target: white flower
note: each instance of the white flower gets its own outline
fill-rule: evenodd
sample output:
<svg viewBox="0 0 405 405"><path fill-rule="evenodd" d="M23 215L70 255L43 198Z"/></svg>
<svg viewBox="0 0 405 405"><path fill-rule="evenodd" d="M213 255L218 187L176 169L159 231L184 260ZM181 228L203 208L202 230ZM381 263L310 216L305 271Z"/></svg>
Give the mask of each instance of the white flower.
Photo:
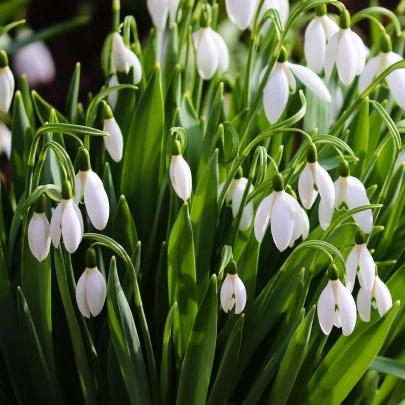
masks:
<svg viewBox="0 0 405 405"><path fill-rule="evenodd" d="M335 275L330 277L329 282L321 294L317 306L317 310L320 326L324 334L329 335L334 324L337 328L342 328L343 335L348 336L353 332L356 322L356 304L350 292L339 280L337 274L337 270L334 265L330 265L329 268L334 268Z"/></svg>
<svg viewBox="0 0 405 405"><path fill-rule="evenodd" d="M238 314L242 312L246 304L246 289L243 283L237 274L232 274L228 273L223 283L221 288L220 297L221 305L225 313L232 310L235 305L235 314Z"/></svg>
<svg viewBox="0 0 405 405"><path fill-rule="evenodd" d="M323 81L312 71L305 67L287 62L287 54L284 46L280 53L278 60L271 73L267 83L264 89L263 98L264 109L268 120L272 124L276 123L284 111L288 100L290 91L295 93L296 85L296 81L294 75L310 90L316 94L327 103L331 103L331 97L329 92ZM262 71L261 80L267 68Z"/></svg>
<svg viewBox="0 0 405 405"><path fill-rule="evenodd" d="M113 34L112 57L110 71L110 73L114 74L117 72L123 72L128 73L131 67L133 67L133 78L134 84L138 84L142 78L142 68L139 60L137 56L130 49L126 47L121 36L117 31Z"/></svg>
<svg viewBox="0 0 405 405"><path fill-rule="evenodd" d="M360 288L357 298L357 306L360 317L364 322L370 322L371 307L372 305L374 309L378 309L379 315L382 317L392 306L392 298L390 292L388 288L381 280L376 274L373 288L371 292L367 293L364 288Z"/></svg>
<svg viewBox="0 0 405 405"><path fill-rule="evenodd" d="M104 118L104 124L103 131L109 133L109 136L105 136L104 139L105 146L111 157L115 162L121 161L123 153L123 138L121 130L116 121L113 115L110 107L105 103L103 112Z"/></svg>
<svg viewBox="0 0 405 405"><path fill-rule="evenodd" d="M0 154L3 153L7 156L8 160L10 160L11 154L11 132L8 128L4 123L0 122Z"/></svg>
<svg viewBox="0 0 405 405"><path fill-rule="evenodd" d="M249 179L243 177L238 178L234 178L231 183L226 194L226 198L227 204L232 206L232 212L234 219L239 211L240 205ZM244 207L239 227L240 231L246 231L251 225L253 218L253 201L251 201ZM219 184L218 193L218 197L220 193L225 183ZM249 191L249 195L253 190L254 188L251 184Z"/></svg>
<svg viewBox="0 0 405 405"><path fill-rule="evenodd" d="M176 21L176 15L180 0L147 0L147 4L148 10L152 18L154 24L159 31L164 31L166 27L167 18L169 14L170 26L171 28Z"/></svg>
<svg viewBox="0 0 405 405"><path fill-rule="evenodd" d="M61 236L62 235L66 250L70 253L74 253L77 249L82 239L84 230L82 215L78 207L74 202L72 198L72 192L70 182L65 181L62 188L62 200L54 211L52 215L50 227L51 237L53 245L58 248Z"/></svg>
<svg viewBox="0 0 405 405"><path fill-rule="evenodd" d="M310 22L305 31L304 44L304 49L308 67L318 74L322 72L324 64L326 47L332 36L339 30L339 26L330 18L326 14L326 5L324 15L318 15Z"/></svg>
<svg viewBox="0 0 405 405"><path fill-rule="evenodd" d="M115 109L118 97L118 92L116 89L115 91L111 91L108 95L108 104L112 107L110 108ZM111 88L119 85L119 82L116 75L112 75L109 79L108 87Z"/></svg>
<svg viewBox="0 0 405 405"><path fill-rule="evenodd" d="M44 260L48 255L50 247L51 240L50 227L49 222L45 214L45 208L46 200L44 195L42 195L37 201L35 205L35 211L30 221L28 228L28 241L30 249L34 257L40 262Z"/></svg>
<svg viewBox="0 0 405 405"><path fill-rule="evenodd" d="M310 228L309 219L307 214L303 208L301 206L301 219L303 228L302 235L302 239L305 240L308 238Z"/></svg>
<svg viewBox="0 0 405 405"><path fill-rule="evenodd" d="M173 153L170 165L170 178L173 188L178 196L180 198L184 201L186 201L190 198L192 190L192 178L190 168L180 152L181 148L179 141L174 141L173 145Z"/></svg>
<svg viewBox="0 0 405 405"><path fill-rule="evenodd" d="M242 30L247 29L251 24L257 8L256 0L226 0L226 8L228 15L229 19L234 23Z"/></svg>
<svg viewBox="0 0 405 405"><path fill-rule="evenodd" d="M85 164L88 158L88 151L82 148L79 152L79 171L75 177L76 188L75 192L76 196L75 201L77 204L84 198L84 203L91 222L96 229L101 230L105 228L107 224L109 216L109 203L107 195L102 182L98 175L91 170L89 163ZM85 163L81 164L81 158Z"/></svg>
<svg viewBox="0 0 405 405"><path fill-rule="evenodd" d="M214 75L216 71L225 72L229 66L229 54L227 46L223 38L217 33L209 27L201 28L193 34L194 43L196 51L197 68L200 76L205 80L210 80Z"/></svg>
<svg viewBox="0 0 405 405"><path fill-rule="evenodd" d="M303 205L306 209L310 209L319 193L323 202L327 207L332 208L335 200L335 191L333 182L326 170L317 162L317 153L315 145L312 144L307 147L307 158L308 162L300 175L298 185L299 194Z"/></svg>
<svg viewBox="0 0 405 405"><path fill-rule="evenodd" d="M284 191L282 176L279 174L273 178L273 193L263 199L258 208L255 219L254 228L256 238L261 244L268 225L271 218L271 231L276 247L282 252L290 245L302 235L304 230L302 209L296 200L290 195Z"/></svg>
<svg viewBox="0 0 405 405"><path fill-rule="evenodd" d="M43 84L49 84L55 79L56 71L54 60L47 46L41 40L27 45L17 51L13 58L13 67L17 76L26 75L28 82L31 87ZM24 29L18 33L17 38L19 40L29 37L34 33L29 29Z"/></svg>
<svg viewBox="0 0 405 405"><path fill-rule="evenodd" d="M259 22L261 21L265 13L270 9L276 9L279 13L281 21L283 25L287 22L289 15L289 0L265 0L260 11L259 18ZM263 25L262 33L264 36L267 32L271 24L271 19ZM259 5L260 0L256 0L257 6Z"/></svg>
<svg viewBox="0 0 405 405"><path fill-rule="evenodd" d="M9 110L13 96L15 84L14 77L8 65L8 58L6 53L2 50L0 50L0 111L6 114Z"/></svg>
<svg viewBox="0 0 405 405"><path fill-rule="evenodd" d="M95 267L91 268L86 268L78 281L76 289L76 298L78 307L83 316L90 319L90 313L94 318L100 313L104 305L106 298L106 283L104 278L100 271Z"/></svg>
<svg viewBox="0 0 405 405"><path fill-rule="evenodd" d="M327 208L321 199L319 206L319 219L322 229L326 230L329 226L335 209L340 209L347 206L349 210L362 206L370 204L364 185L356 178L350 175L349 167L346 161L343 161L339 169L341 175L338 180L334 182L335 192L335 201L332 208ZM371 233L373 226L373 217L371 208L352 215L354 220L365 233Z"/></svg>
<svg viewBox="0 0 405 405"><path fill-rule="evenodd" d="M340 30L334 34L326 47L324 64L326 77L330 77L332 73L335 62L341 82L346 86L350 85L356 75L359 75L363 71L365 64L365 52L364 45L359 36L350 29L350 16L346 9L341 15Z"/></svg>

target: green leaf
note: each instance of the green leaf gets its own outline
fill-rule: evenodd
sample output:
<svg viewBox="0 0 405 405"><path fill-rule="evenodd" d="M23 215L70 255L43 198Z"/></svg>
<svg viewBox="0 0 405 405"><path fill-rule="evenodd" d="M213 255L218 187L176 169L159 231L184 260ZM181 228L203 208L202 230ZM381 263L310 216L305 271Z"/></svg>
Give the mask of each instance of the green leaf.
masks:
<svg viewBox="0 0 405 405"><path fill-rule="evenodd" d="M41 340L37 334L35 326L30 314L29 308L22 291L21 288L18 288L17 295L18 315L21 333L22 337L29 370L39 399L43 403L47 403L50 401L55 404L62 403L62 397L58 387L55 370L48 365L46 358L41 346Z"/></svg>
<svg viewBox="0 0 405 405"><path fill-rule="evenodd" d="M197 299L199 303L208 284L212 250L214 241L217 213L218 170L218 150L215 150L203 172L195 193L191 210L191 220L193 228L193 232L196 256L197 288Z"/></svg>
<svg viewBox="0 0 405 405"><path fill-rule="evenodd" d="M48 184L46 185L42 185L37 187L30 195L25 201L24 204L21 209L21 218L23 218L27 215L29 210L35 203L42 194L47 193L45 194L52 193L53 193L52 196L58 196L58 200L61 201L62 197L60 188L52 184Z"/></svg>
<svg viewBox="0 0 405 405"><path fill-rule="evenodd" d="M68 119L70 123L77 124L76 116L78 108L78 101L80 85L80 63L76 63L75 69L72 77L68 92L65 108L65 114Z"/></svg>
<svg viewBox="0 0 405 405"><path fill-rule="evenodd" d="M147 374L137 331L132 313L120 283L117 272L115 257L111 258L107 294L107 300L108 318L111 336L128 393L132 404L146 405L151 403Z"/></svg>
<svg viewBox="0 0 405 405"><path fill-rule="evenodd" d="M118 243L122 245L126 252L131 256L133 252L138 241L138 237L136 228L128 205L124 195L121 195L118 203L115 215L113 231L113 237Z"/></svg>
<svg viewBox="0 0 405 405"><path fill-rule="evenodd" d="M166 94L168 88L173 76L174 70L178 62L179 57L178 55L179 51L178 46L178 33L177 24L174 24L171 28L169 37L167 45L166 54L164 62L163 71L164 72L162 80L163 90L163 94Z"/></svg>
<svg viewBox="0 0 405 405"><path fill-rule="evenodd" d="M5 23L11 18L13 17L14 13L25 6L28 2L28 0L5 0L7 1L2 1L0 4L0 23L1 25Z"/></svg>
<svg viewBox="0 0 405 405"><path fill-rule="evenodd" d="M176 405L205 405L215 353L217 326L217 316L218 312L217 305L217 277L213 275L198 311L187 348L181 371Z"/></svg>
<svg viewBox="0 0 405 405"><path fill-rule="evenodd" d="M102 179L104 188L107 194L110 208L110 213L116 213L117 205L117 199L113 180L109 163L107 161L104 166L103 175ZM113 231L114 217L110 214L107 227L107 234L111 236Z"/></svg>
<svg viewBox="0 0 405 405"><path fill-rule="evenodd" d="M381 357L377 356L371 364L369 368L377 371L381 373L392 375L405 380L405 362L403 361L396 360L385 357Z"/></svg>
<svg viewBox="0 0 405 405"><path fill-rule="evenodd" d="M34 90L32 92L32 98L35 110L38 117L42 125L48 122L49 117L51 113L51 110L55 110L56 115L57 117L57 121L61 123L67 123L68 119L64 116L57 110L47 102Z"/></svg>
<svg viewBox="0 0 405 405"><path fill-rule="evenodd" d="M18 87L21 93L26 113L30 122L30 126L35 130L36 126L36 121L34 113L34 108L31 96L31 94L27 77L24 73L20 78Z"/></svg>
<svg viewBox="0 0 405 405"><path fill-rule="evenodd" d="M362 103L359 111L355 129L352 138L352 147L355 154L359 160L356 165L352 166L352 175L356 177L360 178L366 165L366 157L368 149L369 143L369 101L367 97Z"/></svg>
<svg viewBox="0 0 405 405"><path fill-rule="evenodd" d="M170 236L168 246L168 277L169 299L169 305L172 306L177 302L177 310L174 315L173 336L174 349L177 366L180 367L185 354L187 345L196 315L198 309L197 304L196 274L192 227L190 220L188 204L184 203L173 226Z"/></svg>
<svg viewBox="0 0 405 405"><path fill-rule="evenodd" d="M330 105L323 100L317 95L313 92L306 89L307 109L304 119L304 129L307 133L311 133L316 127L319 133L327 133L329 128L329 115Z"/></svg>

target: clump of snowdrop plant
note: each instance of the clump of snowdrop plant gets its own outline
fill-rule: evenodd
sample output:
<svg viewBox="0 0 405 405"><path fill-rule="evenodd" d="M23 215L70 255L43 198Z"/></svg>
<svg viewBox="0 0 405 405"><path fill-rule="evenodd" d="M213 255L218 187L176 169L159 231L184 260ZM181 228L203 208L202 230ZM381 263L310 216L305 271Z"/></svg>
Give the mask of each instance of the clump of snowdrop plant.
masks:
<svg viewBox="0 0 405 405"><path fill-rule="evenodd" d="M69 88L55 87L61 104L53 105L31 87L46 81L52 91L49 54L41 40L51 41L54 34L65 35L89 18L79 17L34 34L17 35L26 22L9 20L10 13L0 13L0 318L1 402L22 404L109 403L153 405L280 404L302 405L356 403L399 404L404 400L403 381L396 377L403 358L405 275L405 158L403 143L405 115L404 7L400 4L395 11L373 6L351 15L343 2L268 0L185 1L171 0L143 0L133 16L123 16L119 0L112 0L112 18L105 18L106 38L94 38L94 54L99 55L101 83L82 82L83 61L76 61ZM14 14L25 15L24 2L13 2ZM61 60L54 60L59 73Z"/></svg>

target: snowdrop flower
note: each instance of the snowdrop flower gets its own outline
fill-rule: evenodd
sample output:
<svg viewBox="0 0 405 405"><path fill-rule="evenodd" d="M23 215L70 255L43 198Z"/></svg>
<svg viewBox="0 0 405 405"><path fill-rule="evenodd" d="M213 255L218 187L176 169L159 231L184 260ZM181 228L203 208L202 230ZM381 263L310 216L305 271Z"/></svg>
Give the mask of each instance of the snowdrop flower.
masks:
<svg viewBox="0 0 405 405"><path fill-rule="evenodd" d="M319 219L322 229L326 230L329 226L335 209L347 208L351 210L357 207L370 204L364 185L356 178L350 175L350 169L347 161L341 161L339 168L340 178L334 183L335 191L335 201L332 208L328 208L324 203L322 199L319 205ZM354 220L365 233L371 233L373 226L373 217L371 209L367 209L353 215Z"/></svg>
<svg viewBox="0 0 405 405"><path fill-rule="evenodd" d="M256 0L226 0L226 8L229 19L238 26L241 30L245 30L250 26L254 17L257 7Z"/></svg>
<svg viewBox="0 0 405 405"><path fill-rule="evenodd" d="M51 239L50 228L49 222L45 214L46 202L46 198L43 193L35 203L35 207L33 216L30 221L28 228L28 241L30 249L34 257L40 262L44 260L48 255L50 248Z"/></svg>
<svg viewBox="0 0 405 405"><path fill-rule="evenodd" d="M112 107L110 108L115 109L118 97L118 91L113 91L108 94L108 104ZM119 82L116 75L112 75L109 80L108 87L114 87L119 85Z"/></svg>
<svg viewBox="0 0 405 405"><path fill-rule="evenodd" d="M357 298L357 306L360 317L364 322L369 322L371 313L371 305L374 309L378 309L379 315L382 317L392 306L392 298L390 292L388 288L381 280L376 273L374 284L371 292L367 293L363 287L359 290Z"/></svg>
<svg viewBox="0 0 405 405"><path fill-rule="evenodd" d="M238 171L237 175L235 177L232 181L227 191L226 196L226 201L228 205L231 205L232 209L232 214L235 219L239 210L243 195L247 186L248 179L242 176L242 172ZM241 220L238 228L242 231L246 231L251 225L253 218L253 201L250 201L244 208L242 214ZM218 188L218 196L219 196L225 183L221 183ZM253 191L254 187L250 184L249 194Z"/></svg>
<svg viewBox="0 0 405 405"><path fill-rule="evenodd" d="M13 58L13 64L14 70L17 76L26 75L30 87L42 84L49 84L55 79L56 71L54 60L47 46L41 40L27 45L17 51ZM31 29L24 29L17 34L17 39L20 40L30 37L33 33Z"/></svg>
<svg viewBox="0 0 405 405"><path fill-rule="evenodd" d="M117 31L113 34L112 57L110 71L110 73L114 74L118 72L123 72L128 73L131 67L133 68L133 78L134 84L138 84L142 78L142 68L139 60L137 56L130 49L126 47L121 36Z"/></svg>
<svg viewBox="0 0 405 405"><path fill-rule="evenodd" d="M7 156L8 160L10 160L11 154L11 132L8 128L4 123L0 122L0 154L3 153Z"/></svg>
<svg viewBox="0 0 405 405"><path fill-rule="evenodd" d="M115 162L121 161L123 153L123 138L122 133L113 115L111 108L104 102L103 106L103 110L104 124L103 131L109 133L110 136L105 136L104 139L105 146L111 157Z"/></svg>
<svg viewBox="0 0 405 405"><path fill-rule="evenodd" d="M246 289L243 283L240 279L237 273L237 266L235 261L231 260L227 267L227 275L222 285L220 293L220 297L221 305L225 313L232 310L235 305L235 314L239 314L243 311L246 304L247 297L246 294Z"/></svg>
<svg viewBox="0 0 405 405"><path fill-rule="evenodd" d="M61 236L62 235L66 250L70 253L74 253L77 249L83 237L84 228L82 215L78 207L73 200L72 189L71 183L67 180L65 180L62 186L62 200L54 211L51 220L50 229L52 242L55 247L58 248Z"/></svg>
<svg viewBox="0 0 405 405"><path fill-rule="evenodd" d="M321 73L323 69L324 64L326 47L332 36L339 30L339 26L330 18L326 15L327 11L327 6L325 4L316 7L316 17L310 22L305 31L304 48L305 55L308 67L316 73Z"/></svg>
<svg viewBox="0 0 405 405"><path fill-rule="evenodd" d="M353 332L356 322L356 304L350 292L340 281L338 277L338 271L335 265L331 264L328 269L329 281L327 285L321 294L317 306L317 310L320 326L324 334L329 335L334 324L338 328L342 328L343 335L348 336Z"/></svg>
<svg viewBox="0 0 405 405"><path fill-rule="evenodd" d="M95 317L100 313L104 305L106 298L106 282L103 276L97 268L96 253L94 249L90 248L86 251L85 261L86 263L86 268L78 281L76 289L76 299L78 307L83 316L87 318L91 315Z"/></svg>
<svg viewBox="0 0 405 405"><path fill-rule="evenodd" d="M169 18L170 27L172 27L176 21L176 15L180 0L147 0L147 7L153 21L153 23L159 31L165 31L167 19L169 15Z"/></svg>
<svg viewBox="0 0 405 405"><path fill-rule="evenodd" d="M318 163L316 146L313 143L307 146L307 163L299 178L298 187L299 193L303 206L307 209L311 208L318 194L318 190L324 204L328 207L332 209L335 198L335 191L333 182L326 170Z"/></svg>
<svg viewBox="0 0 405 405"><path fill-rule="evenodd" d="M88 149L82 148L79 150L78 159L79 171L75 177L76 188L75 192L76 196L75 200L76 204L83 200L91 222L96 229L101 230L105 228L107 224L109 216L109 203L107 195L102 182L98 175L91 170L90 159Z"/></svg>
<svg viewBox="0 0 405 405"><path fill-rule="evenodd" d="M263 199L258 208L255 219L254 228L256 238L261 244L271 218L271 231L276 247L282 252L294 241L298 239L303 233L303 228L302 209L296 200L290 195L284 191L284 180L281 174L276 174L273 178L273 191L270 195Z"/></svg>
<svg viewBox="0 0 405 405"><path fill-rule="evenodd" d="M352 293L356 276L357 275L361 286L366 293L370 293L373 287L375 279L375 263L366 245L366 239L363 231L359 229L356 233L355 238L355 245L348 257L346 263L346 287Z"/></svg>
<svg viewBox="0 0 405 405"><path fill-rule="evenodd" d="M270 9L276 9L279 13L281 21L283 25L287 22L289 15L289 0L264 0L262 7L259 14L259 21L261 21L265 13ZM266 34L271 24L271 21L266 21L263 26L262 33L263 35ZM257 8L261 0L256 0Z"/></svg>
<svg viewBox="0 0 405 405"><path fill-rule="evenodd" d="M15 84L14 78L12 73L9 67L8 58L6 51L0 50L0 111L6 114L9 110L13 96Z"/></svg>
<svg viewBox="0 0 405 405"><path fill-rule="evenodd" d="M181 145L178 140L174 140L172 146L172 157L170 165L170 178L173 188L178 196L180 198L184 201L186 201L190 198L192 190L192 180L191 171L189 166L183 157L181 153Z"/></svg>
<svg viewBox="0 0 405 405"><path fill-rule="evenodd" d="M299 215L301 219L302 227L302 241L306 240L309 234L310 227L309 220L308 216L305 210L301 207L301 211L299 211ZM295 192L293 190L290 185L287 185L285 189L288 194L291 195L297 202L297 196ZM292 247L294 246L295 240L293 236L288 247Z"/></svg>
<svg viewBox="0 0 405 405"><path fill-rule="evenodd" d="M340 20L340 28L331 38L326 48L324 65L326 76L330 77L332 73L335 62L337 69L341 82L346 86L350 85L354 79L356 75L358 75L363 71L365 64L365 50L364 45L359 36L350 29L350 13L346 10L341 13Z"/></svg>
<svg viewBox="0 0 405 405"><path fill-rule="evenodd" d="M283 46L276 64L271 73L267 83L264 89L263 98L264 109L268 120L272 124L276 123L280 118L286 107L289 96L289 92L295 92L296 86L296 81L294 75L310 90L316 94L327 103L331 103L331 97L329 92L323 81L313 72L309 68L287 62L287 51ZM267 68L262 71L261 80Z"/></svg>
<svg viewBox="0 0 405 405"><path fill-rule="evenodd" d="M381 53L377 56L370 59L367 63L359 79L359 93L363 92L371 83L375 77L379 75L386 69L395 63L401 61L403 58L399 55L393 52L392 51L392 46L390 37L387 34L381 37ZM390 91L394 99L401 108L405 110L405 94L403 90L405 83L405 69L397 69L385 77Z"/></svg>

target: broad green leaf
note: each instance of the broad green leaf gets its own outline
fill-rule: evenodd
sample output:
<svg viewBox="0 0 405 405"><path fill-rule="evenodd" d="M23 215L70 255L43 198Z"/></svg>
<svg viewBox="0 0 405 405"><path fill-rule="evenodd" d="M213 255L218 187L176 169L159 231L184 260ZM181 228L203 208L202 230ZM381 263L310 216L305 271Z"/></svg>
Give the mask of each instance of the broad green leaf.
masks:
<svg viewBox="0 0 405 405"><path fill-rule="evenodd" d="M180 367L185 354L187 345L197 312L197 303L196 272L193 239L193 232L190 220L188 203L184 203L173 226L170 236L168 246L168 275L169 305L172 306L177 302L177 310L174 315L173 332L173 343L177 366Z"/></svg>
<svg viewBox="0 0 405 405"><path fill-rule="evenodd" d="M32 100L29 86L27 77L24 73L20 78L19 80L18 89L20 90L22 97L25 109L25 111L29 120L31 128L35 130L36 126L36 121L34 113L34 108Z"/></svg>
<svg viewBox="0 0 405 405"><path fill-rule="evenodd" d="M0 4L0 25L4 24L14 15L16 11L24 7L28 2L28 0L5 0L7 1L2 1Z"/></svg>
<svg viewBox="0 0 405 405"><path fill-rule="evenodd" d="M78 101L80 85L80 63L77 63L71 80L68 92L65 108L65 114L70 123L77 124L76 116L78 107Z"/></svg>
<svg viewBox="0 0 405 405"><path fill-rule="evenodd" d="M173 76L175 68L178 62L179 57L178 40L178 33L177 24L174 24L171 28L166 50L165 60L164 61L162 82L163 90L163 94L166 95L168 88Z"/></svg>
<svg viewBox="0 0 405 405"><path fill-rule="evenodd" d="M304 119L304 129L307 133L311 133L316 127L319 133L327 133L329 128L329 111L331 106L323 100L317 95L313 92L309 90L306 91L307 106L307 110Z"/></svg>
<svg viewBox="0 0 405 405"><path fill-rule="evenodd" d="M217 280L215 275L213 275L199 308L188 344L181 370L176 405L204 405L206 401L215 352L217 328L217 316L218 312L217 305Z"/></svg>
<svg viewBox="0 0 405 405"><path fill-rule="evenodd" d="M110 166L107 161L104 166L102 181L103 181L103 185L108 197L110 209L110 213L115 213L117 206L117 200L116 193L112 176ZM110 237L112 234L114 221L114 217L110 214L109 219L107 226L107 233Z"/></svg>
<svg viewBox="0 0 405 405"><path fill-rule="evenodd" d="M57 110L47 102L34 90L32 92L32 98L35 110L38 117L42 125L46 123L51 113L51 109L55 111L57 117L57 121L61 123L67 123L68 119L64 116Z"/></svg>
<svg viewBox="0 0 405 405"><path fill-rule="evenodd" d="M400 378L405 380L405 362L397 360L384 357L377 356L371 364L369 368L377 371L381 373L392 375Z"/></svg>
<svg viewBox="0 0 405 405"><path fill-rule="evenodd" d="M352 134L350 143L355 154L359 160L356 165L353 165L351 171L353 176L360 178L366 165L366 156L369 144L369 115L370 111L369 106L369 101L367 97L362 103L359 111L355 129Z"/></svg>

